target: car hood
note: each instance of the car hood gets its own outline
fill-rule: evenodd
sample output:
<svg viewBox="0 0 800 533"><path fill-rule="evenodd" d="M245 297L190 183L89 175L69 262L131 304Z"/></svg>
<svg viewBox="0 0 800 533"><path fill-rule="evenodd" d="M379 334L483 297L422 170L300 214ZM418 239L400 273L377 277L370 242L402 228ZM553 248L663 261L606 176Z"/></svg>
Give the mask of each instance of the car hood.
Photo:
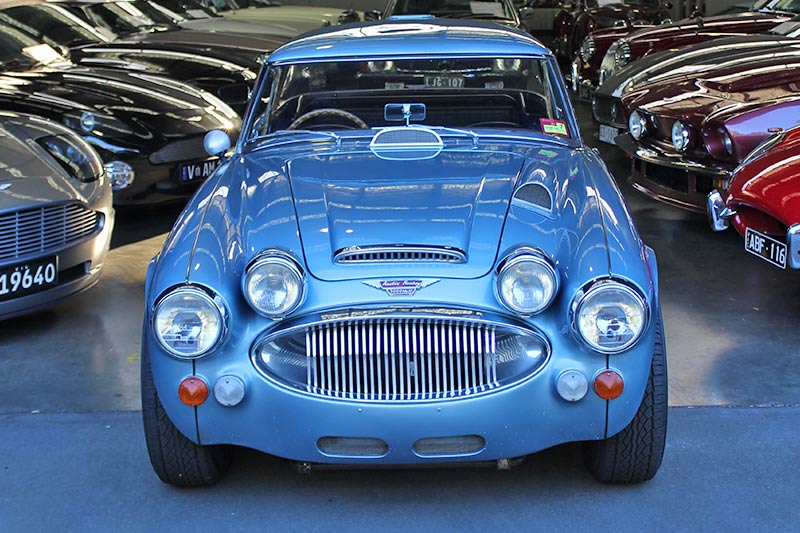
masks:
<svg viewBox="0 0 800 533"><path fill-rule="evenodd" d="M309 269L314 276L328 280L343 279L347 275L333 261L334 253L353 247L417 245L439 248L454 248L466 253L468 260L461 272L462 277L478 277L486 274L493 266L510 198L525 158L514 154L474 151L469 152L445 152L432 159L407 161L385 160L371 153L314 155L294 159L289 162L288 171L297 212L300 233Z"/></svg>
<svg viewBox="0 0 800 533"><path fill-rule="evenodd" d="M3 163L0 167L0 212L11 211L43 203L83 200L83 196L79 190L80 182L65 178L60 171L47 164L36 152L36 148L30 147L23 141L0 128L0 151L3 155Z"/></svg>
<svg viewBox="0 0 800 533"><path fill-rule="evenodd" d="M643 28L625 37L635 58L644 54L679 46L683 46L706 40L729 36L754 34L766 31L790 18L787 16L750 12L733 15L723 15L694 19L687 19L673 24Z"/></svg>
<svg viewBox="0 0 800 533"><path fill-rule="evenodd" d="M148 145L165 139L203 133L218 128L229 130L240 121L230 108L218 101L209 100L210 96L190 86L161 77L110 69L87 68L76 66L57 66L40 68L27 71L0 73L0 104L6 109L42 115L60 122L65 115L80 117L83 112L91 112L98 117L98 127L107 127L103 134L107 138L128 140L138 145Z"/></svg>
<svg viewBox="0 0 800 533"><path fill-rule="evenodd" d="M674 78L684 78L699 74L715 67L724 61L733 61L741 58L745 62L761 57L774 49L794 47L798 45L798 40L779 36L761 35L730 37L708 41L686 48L661 52L649 55L635 61L617 73L607 78L597 91L598 96L619 98L625 93L637 90L644 85L670 81Z"/></svg>
<svg viewBox="0 0 800 533"><path fill-rule="evenodd" d="M314 20L298 27L299 20L277 21L267 18L263 20L255 20L245 17L216 17L194 20L187 20L180 23L181 28L194 32L210 32L222 34L232 37L236 34L240 34L250 37L254 37L262 41L265 35L288 38L294 37L306 29L315 29L323 26L322 20Z"/></svg>

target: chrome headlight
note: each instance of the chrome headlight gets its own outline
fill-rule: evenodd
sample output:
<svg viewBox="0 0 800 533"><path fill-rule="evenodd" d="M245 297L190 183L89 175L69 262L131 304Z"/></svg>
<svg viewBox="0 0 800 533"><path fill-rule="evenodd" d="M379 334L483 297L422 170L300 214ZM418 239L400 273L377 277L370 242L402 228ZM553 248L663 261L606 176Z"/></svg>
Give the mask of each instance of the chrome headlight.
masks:
<svg viewBox="0 0 800 533"><path fill-rule="evenodd" d="M155 336L162 348L174 356L187 359L196 358L208 353L220 342L224 334L226 318L225 308L220 301L199 288L191 286L183 286L169 293L160 300L155 308L152 325Z"/></svg>
<svg viewBox="0 0 800 533"><path fill-rule="evenodd" d="M260 255L246 268L242 283L245 298L254 310L264 316L271 318L280 318L290 313L299 306L302 300L304 289L304 278L300 267L289 257L277 251L270 251Z"/></svg>
<svg viewBox="0 0 800 533"><path fill-rule="evenodd" d="M634 139L638 140L642 138L646 132L646 121L645 117L641 115L638 111L634 111L630 114L628 122L629 130L631 135Z"/></svg>
<svg viewBox="0 0 800 533"><path fill-rule="evenodd" d="M674 148L678 151L686 151L691 146L693 133L690 128L679 121L675 121L672 126L671 137Z"/></svg>
<svg viewBox="0 0 800 533"><path fill-rule="evenodd" d="M496 276L495 285L496 294L500 302L510 310L522 315L532 315L540 312L549 306L558 291L559 279L555 269L547 259L535 250L523 249L512 254L503 260Z"/></svg>
<svg viewBox="0 0 800 533"><path fill-rule="evenodd" d="M618 71L629 63L631 59L631 53L629 44L623 40L619 40L615 49L613 58L614 72Z"/></svg>
<svg viewBox="0 0 800 533"><path fill-rule="evenodd" d="M723 130L722 133L722 139L723 145L728 155L732 156L734 152L732 139L729 133Z"/></svg>
<svg viewBox="0 0 800 533"><path fill-rule="evenodd" d="M588 63L595 52L595 48L596 49L594 40L592 36L587 36L583 41L579 52L580 56L583 61Z"/></svg>
<svg viewBox="0 0 800 533"><path fill-rule="evenodd" d="M643 298L637 291L622 283L610 280L603 280L595 283L586 290L578 293L571 307L573 326L583 341L592 349L604 353L618 353L631 347L639 340L647 324L648 310Z"/></svg>
<svg viewBox="0 0 800 533"><path fill-rule="evenodd" d="M76 135L65 135L52 135L39 138L35 141L48 152L70 176L83 182L94 182L103 174L103 168L99 158L87 143Z"/></svg>

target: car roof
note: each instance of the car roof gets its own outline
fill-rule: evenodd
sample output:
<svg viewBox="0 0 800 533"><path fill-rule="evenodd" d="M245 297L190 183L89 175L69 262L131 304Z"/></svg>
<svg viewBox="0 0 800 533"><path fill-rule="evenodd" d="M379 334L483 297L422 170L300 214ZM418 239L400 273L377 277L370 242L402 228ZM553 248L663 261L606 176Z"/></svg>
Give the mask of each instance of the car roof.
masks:
<svg viewBox="0 0 800 533"><path fill-rule="evenodd" d="M538 41L526 33L487 22L411 17L402 20L394 18L388 20L335 26L306 33L275 50L267 59L270 64L342 59L414 57L427 56L512 56L551 55L550 51Z"/></svg>

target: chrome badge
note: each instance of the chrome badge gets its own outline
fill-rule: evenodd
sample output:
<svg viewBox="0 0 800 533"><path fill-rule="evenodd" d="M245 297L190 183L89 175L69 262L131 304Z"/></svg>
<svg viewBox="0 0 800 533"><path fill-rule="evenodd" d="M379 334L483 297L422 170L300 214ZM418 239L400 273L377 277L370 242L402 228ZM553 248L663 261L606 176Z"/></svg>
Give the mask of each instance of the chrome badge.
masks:
<svg viewBox="0 0 800 533"><path fill-rule="evenodd" d="M409 280L391 280L369 281L361 281L366 285L386 292L388 296L412 296L419 290L427 287L440 281L440 279L430 279L426 280L414 279Z"/></svg>

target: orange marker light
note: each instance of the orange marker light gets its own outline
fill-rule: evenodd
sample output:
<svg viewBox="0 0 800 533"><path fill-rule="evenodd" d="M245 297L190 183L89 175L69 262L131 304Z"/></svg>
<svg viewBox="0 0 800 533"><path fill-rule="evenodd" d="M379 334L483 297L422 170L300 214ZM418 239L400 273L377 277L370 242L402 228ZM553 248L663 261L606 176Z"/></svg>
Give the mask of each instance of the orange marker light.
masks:
<svg viewBox="0 0 800 533"><path fill-rule="evenodd" d="M598 374L594 380L594 390L599 397L606 400L611 400L620 396L624 387L624 381L621 375L615 371L611 370L607 370Z"/></svg>
<svg viewBox="0 0 800 533"><path fill-rule="evenodd" d="M187 405L194 407L201 405L208 398L209 390L207 385L202 379L195 377L188 377L181 381L178 390L180 400Z"/></svg>

